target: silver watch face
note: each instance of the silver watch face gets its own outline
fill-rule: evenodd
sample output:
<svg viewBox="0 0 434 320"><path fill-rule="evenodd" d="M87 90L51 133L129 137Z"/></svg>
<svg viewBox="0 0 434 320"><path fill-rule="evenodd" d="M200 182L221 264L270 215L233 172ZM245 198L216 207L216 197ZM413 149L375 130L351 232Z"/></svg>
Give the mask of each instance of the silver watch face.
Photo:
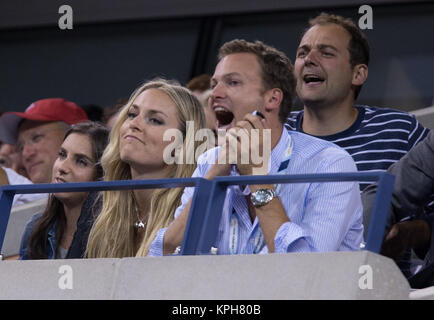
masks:
<svg viewBox="0 0 434 320"><path fill-rule="evenodd" d="M275 194L274 193L272 190L264 189L260 189L251 194L251 200L253 205L258 206L264 205L268 203L273 199Z"/></svg>

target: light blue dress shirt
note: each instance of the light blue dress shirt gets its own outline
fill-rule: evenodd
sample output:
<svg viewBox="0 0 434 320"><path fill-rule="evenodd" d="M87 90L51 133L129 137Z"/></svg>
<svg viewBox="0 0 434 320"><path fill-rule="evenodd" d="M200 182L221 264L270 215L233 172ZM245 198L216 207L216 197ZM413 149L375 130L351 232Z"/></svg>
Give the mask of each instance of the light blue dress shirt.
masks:
<svg viewBox="0 0 434 320"><path fill-rule="evenodd" d="M290 221L283 224L278 230L274 240L275 252L279 253L288 252L319 252L353 250L358 250L363 240L362 206L358 182L328 182L326 183L302 183L282 184L278 189L277 195L281 202ZM289 174L357 172L355 163L351 156L344 150L333 143L298 132L283 130L282 134L278 143L271 153L270 174L277 174L285 153L292 143L292 151L290 161L284 173ZM215 245L218 249L218 254L236 254L269 253L263 237L257 216L252 224L245 197L246 191L242 192L238 186L228 187L217 239ZM203 177L216 161L219 148L214 148L200 156L198 160L198 166L192 177ZM148 256L161 256L163 252L163 240L166 228L159 231L149 250ZM194 187L189 187L184 190L181 202L175 213L175 220L193 196ZM236 171L232 171L230 175L236 175Z"/></svg>

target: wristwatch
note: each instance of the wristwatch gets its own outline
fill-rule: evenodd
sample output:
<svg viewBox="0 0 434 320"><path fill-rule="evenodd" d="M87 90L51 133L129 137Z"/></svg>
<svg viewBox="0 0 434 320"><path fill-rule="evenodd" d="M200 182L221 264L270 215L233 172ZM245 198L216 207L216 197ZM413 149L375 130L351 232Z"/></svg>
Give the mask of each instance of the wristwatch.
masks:
<svg viewBox="0 0 434 320"><path fill-rule="evenodd" d="M265 205L269 203L272 199L276 197L276 194L274 190L270 189L258 189L258 190L252 193L251 192L250 198L252 203L254 207L260 207Z"/></svg>

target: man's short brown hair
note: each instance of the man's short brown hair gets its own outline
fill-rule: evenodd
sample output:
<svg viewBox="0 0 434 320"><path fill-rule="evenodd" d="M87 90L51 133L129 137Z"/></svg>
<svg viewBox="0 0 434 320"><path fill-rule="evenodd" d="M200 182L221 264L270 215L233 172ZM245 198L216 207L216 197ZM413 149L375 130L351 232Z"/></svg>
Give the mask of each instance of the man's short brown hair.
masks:
<svg viewBox="0 0 434 320"><path fill-rule="evenodd" d="M198 91L201 93L205 92L206 90L210 89L210 84L211 76L208 74L202 74L192 78L187 84L186 87L191 91Z"/></svg>
<svg viewBox="0 0 434 320"><path fill-rule="evenodd" d="M293 73L293 67L289 58L282 52L272 47L267 45L260 41L250 42L244 40L236 39L224 44L219 50L218 59L220 60L231 54L240 53L251 53L256 56L261 67L262 73L262 79L264 91L275 88L279 88L283 93L283 97L279 111L279 120L283 123L285 123L291 111L294 98L295 88L296 82Z"/></svg>
<svg viewBox="0 0 434 320"><path fill-rule="evenodd" d="M364 64L368 66L370 58L370 48L369 43L367 38L364 34L351 19L336 15L325 13L324 12L314 18L309 20L310 28L305 31L303 35L313 26L317 25L321 25L334 24L342 27L348 32L350 36L350 40L349 44L348 49L350 56L350 62L351 68L359 64ZM357 97L361 89L361 85L355 88L355 100Z"/></svg>

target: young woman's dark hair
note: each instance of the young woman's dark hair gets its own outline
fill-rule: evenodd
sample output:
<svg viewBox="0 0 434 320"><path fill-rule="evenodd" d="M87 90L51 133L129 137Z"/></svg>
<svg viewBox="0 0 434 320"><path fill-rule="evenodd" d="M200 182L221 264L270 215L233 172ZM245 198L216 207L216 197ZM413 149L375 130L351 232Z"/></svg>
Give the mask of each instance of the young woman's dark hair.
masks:
<svg viewBox="0 0 434 320"><path fill-rule="evenodd" d="M55 249L57 257L59 249L59 244L65 231L66 225L66 219L64 207L61 201L51 194L49 197L46 208L39 220L37 221L29 238L27 253L29 259L47 259L48 233L55 222L55 237L57 245ZM66 133L63 142L70 135L74 133L88 136L92 146L93 156L95 160L96 172L94 180L101 180L103 175L103 170L100 163L101 156L108 142L109 130L104 126L96 122L84 122L72 126Z"/></svg>

